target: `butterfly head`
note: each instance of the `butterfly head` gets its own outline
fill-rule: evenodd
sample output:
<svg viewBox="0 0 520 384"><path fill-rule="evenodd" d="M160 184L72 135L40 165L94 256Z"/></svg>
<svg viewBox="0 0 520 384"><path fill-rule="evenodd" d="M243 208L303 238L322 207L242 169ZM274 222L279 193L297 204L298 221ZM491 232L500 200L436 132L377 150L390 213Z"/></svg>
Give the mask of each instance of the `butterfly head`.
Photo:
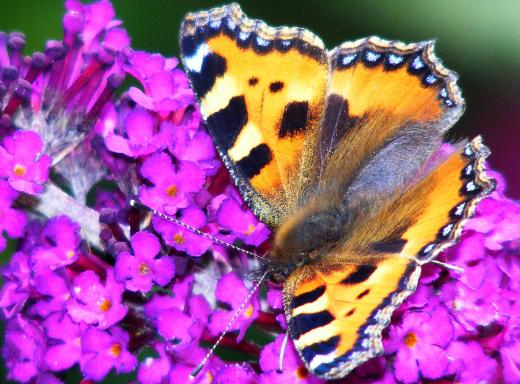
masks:
<svg viewBox="0 0 520 384"><path fill-rule="evenodd" d="M348 219L348 214L337 209L315 209L313 210L302 210L293 220L289 220L280 227L275 237L272 249L266 257L268 261L264 262L260 272L268 271L268 279L275 283L283 283L294 270L307 264L317 262L331 252L341 241L345 235L345 229Z"/></svg>

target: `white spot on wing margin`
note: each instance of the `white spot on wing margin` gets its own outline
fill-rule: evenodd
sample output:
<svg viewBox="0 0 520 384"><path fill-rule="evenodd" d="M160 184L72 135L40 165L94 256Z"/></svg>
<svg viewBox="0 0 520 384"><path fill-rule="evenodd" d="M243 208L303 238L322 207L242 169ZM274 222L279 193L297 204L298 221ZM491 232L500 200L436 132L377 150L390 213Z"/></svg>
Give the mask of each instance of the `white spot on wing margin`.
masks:
<svg viewBox="0 0 520 384"><path fill-rule="evenodd" d="M211 53L209 46L205 43L202 43L197 49L193 55L184 58L184 63L187 69L192 72L200 73L201 71L202 65L205 57Z"/></svg>

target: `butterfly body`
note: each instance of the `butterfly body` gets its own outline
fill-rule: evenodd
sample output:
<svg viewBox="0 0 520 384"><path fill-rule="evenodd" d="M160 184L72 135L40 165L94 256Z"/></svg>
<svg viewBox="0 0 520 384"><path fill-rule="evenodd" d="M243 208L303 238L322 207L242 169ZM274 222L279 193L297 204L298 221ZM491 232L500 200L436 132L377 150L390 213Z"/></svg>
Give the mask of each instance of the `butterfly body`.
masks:
<svg viewBox="0 0 520 384"><path fill-rule="evenodd" d="M494 182L485 175L484 164L488 151L479 138L449 145L443 143L443 135L463 112L464 103L456 84L456 74L444 68L434 55L432 43L404 44L374 37L346 43L328 52L319 38L303 28L273 28L260 21L248 19L236 4L187 15L181 29L181 46L184 64L217 149L244 199L256 215L275 231L273 245L264 268L273 276L283 281L283 300L290 335L307 368L315 375L329 379L341 378L367 360L382 353L381 333L390 321L392 313L416 288L422 264L434 259L444 249L457 241L465 220L471 215L477 202L493 190Z"/></svg>

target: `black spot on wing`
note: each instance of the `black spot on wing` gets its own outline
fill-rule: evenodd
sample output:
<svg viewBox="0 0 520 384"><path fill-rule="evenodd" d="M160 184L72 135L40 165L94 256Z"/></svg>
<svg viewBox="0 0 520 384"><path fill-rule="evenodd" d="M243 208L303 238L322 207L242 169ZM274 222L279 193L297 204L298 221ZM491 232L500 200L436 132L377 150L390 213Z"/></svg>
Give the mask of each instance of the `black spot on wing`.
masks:
<svg viewBox="0 0 520 384"><path fill-rule="evenodd" d="M326 355L332 352L336 349L339 344L340 340L340 336L334 336L325 341L313 344L304 348L300 351L304 360L309 364L316 355Z"/></svg>
<svg viewBox="0 0 520 384"><path fill-rule="evenodd" d="M243 127L247 123L248 117L246 105L244 96L236 96L231 99L226 107L214 113L207 118L207 123L217 143L222 149L226 151L233 147L235 141Z"/></svg>
<svg viewBox="0 0 520 384"><path fill-rule="evenodd" d="M284 86L284 83L280 81L278 81L270 83L269 88L269 89L271 93L276 93L282 90Z"/></svg>
<svg viewBox="0 0 520 384"><path fill-rule="evenodd" d="M370 289L368 288L366 289L359 294L358 295L356 298L359 300L360 299L364 297L370 293Z"/></svg>
<svg viewBox="0 0 520 384"><path fill-rule="evenodd" d="M294 297L292 301L292 307L295 308L299 307L305 304L311 303L318 299L318 298L322 296L325 291L325 286L320 286L313 290Z"/></svg>
<svg viewBox="0 0 520 384"><path fill-rule="evenodd" d="M370 247L372 252L381 253L400 253L406 244L406 240L400 238L395 239L389 239L381 242L373 243Z"/></svg>
<svg viewBox="0 0 520 384"><path fill-rule="evenodd" d="M323 125L321 129L321 139L320 137L321 152L323 155L333 151L341 140L359 121L358 117L349 116L349 108L348 101L341 96L336 94L332 94L327 98L324 116Z"/></svg>
<svg viewBox="0 0 520 384"><path fill-rule="evenodd" d="M324 310L319 312L306 314L301 314L292 318L291 323L291 335L294 339L298 339L302 335L312 330L326 325L330 323L335 319L333 315L328 311Z"/></svg>
<svg viewBox="0 0 520 384"><path fill-rule="evenodd" d="M377 266L367 265L359 265L356 270L340 282L343 284L356 284L368 280L371 275L377 268Z"/></svg>
<svg viewBox="0 0 520 384"><path fill-rule="evenodd" d="M290 102L285 108L280 126L279 137L282 138L293 135L300 132L304 131L307 123L308 107L308 102Z"/></svg>
<svg viewBox="0 0 520 384"><path fill-rule="evenodd" d="M262 168L266 166L272 159L272 154L269 148L266 144L260 144L252 149L248 155L237 162L237 166L248 179L250 179L257 175L261 172Z"/></svg>
<svg viewBox="0 0 520 384"><path fill-rule="evenodd" d="M196 72L189 72L193 87L199 98L203 98L211 89L214 85L217 78L223 76L227 67L226 59L223 57L214 53L210 53L203 60L200 73Z"/></svg>
<svg viewBox="0 0 520 384"><path fill-rule="evenodd" d="M249 78L248 83L250 86L254 86L258 83L259 79L256 77L253 76Z"/></svg>

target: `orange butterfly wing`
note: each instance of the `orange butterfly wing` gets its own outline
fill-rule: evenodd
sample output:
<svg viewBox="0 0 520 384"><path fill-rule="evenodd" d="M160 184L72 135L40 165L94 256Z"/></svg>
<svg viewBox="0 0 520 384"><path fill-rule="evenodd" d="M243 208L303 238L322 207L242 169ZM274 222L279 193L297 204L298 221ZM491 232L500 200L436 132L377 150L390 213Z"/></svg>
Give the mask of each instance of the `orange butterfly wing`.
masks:
<svg viewBox="0 0 520 384"><path fill-rule="evenodd" d="M372 217L356 226L349 240L320 263L307 265L294 272L284 286L284 307L289 323L289 329L298 351L312 372L319 376L329 379L341 378L363 362L382 353L381 332L388 324L395 309L415 290L420 272L420 265L435 258L438 253L458 240L464 223L472 213L477 202L493 190L495 182L486 176L483 165L488 152L478 136L460 152L453 153L420 182L402 194L398 194ZM380 239L380 226L403 227L398 237L384 239L374 243L374 239Z"/></svg>
<svg viewBox="0 0 520 384"><path fill-rule="evenodd" d="M272 227L277 227L297 204L297 198L307 176L305 170L310 159L304 155L315 152L310 148L315 145L324 100L327 76L327 54L320 39L308 31L300 28L273 28L260 21L248 19L236 3L206 12L186 15L181 32L181 42L183 61L199 101L200 107L220 155L245 200L260 219Z"/></svg>
<svg viewBox="0 0 520 384"><path fill-rule="evenodd" d="M441 142L443 134L457 121L464 109L464 102L456 85L457 75L443 67L433 52L433 42L410 44L370 37L353 42L347 42L329 52L330 73L325 110L322 120L320 134L321 182L325 184L339 176L346 181L351 182L356 173L373 154L398 135L416 135L417 146L424 146L425 141L435 145L412 154L416 158L424 161ZM412 175L416 169L408 169Z"/></svg>

